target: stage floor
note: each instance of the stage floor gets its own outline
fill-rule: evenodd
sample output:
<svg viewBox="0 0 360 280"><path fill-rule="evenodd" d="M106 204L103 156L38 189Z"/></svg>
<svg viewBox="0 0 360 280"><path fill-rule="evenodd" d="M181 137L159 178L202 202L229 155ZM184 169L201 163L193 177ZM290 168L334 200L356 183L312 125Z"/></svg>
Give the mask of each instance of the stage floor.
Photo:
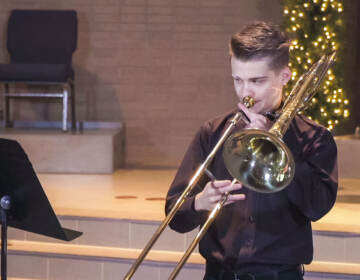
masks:
<svg viewBox="0 0 360 280"><path fill-rule="evenodd" d="M167 190L177 170L147 170L121 169L110 175L64 174L38 174L39 179L57 215L104 218L127 219L157 221L162 221L164 217L164 202ZM338 197L337 201L333 209L324 218L312 224L314 230L360 233L360 179L340 179Z"/></svg>

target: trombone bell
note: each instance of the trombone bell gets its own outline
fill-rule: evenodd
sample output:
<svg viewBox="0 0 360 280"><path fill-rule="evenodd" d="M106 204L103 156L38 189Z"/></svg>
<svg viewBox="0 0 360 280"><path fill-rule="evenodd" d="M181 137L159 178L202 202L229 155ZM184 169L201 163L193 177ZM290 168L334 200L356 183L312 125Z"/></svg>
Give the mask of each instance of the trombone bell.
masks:
<svg viewBox="0 0 360 280"><path fill-rule="evenodd" d="M231 175L248 188L254 191L264 193L271 193L279 191L285 188L293 179L295 168L293 157L289 149L282 140L273 134L266 131L255 129L248 129L232 134L226 141L224 145L223 154L225 165Z"/></svg>

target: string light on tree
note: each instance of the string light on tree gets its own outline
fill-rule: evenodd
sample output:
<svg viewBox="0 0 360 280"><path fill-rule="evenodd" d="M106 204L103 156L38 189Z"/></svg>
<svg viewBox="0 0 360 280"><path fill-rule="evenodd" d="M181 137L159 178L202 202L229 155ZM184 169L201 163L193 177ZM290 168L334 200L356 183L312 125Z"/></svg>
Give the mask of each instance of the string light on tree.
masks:
<svg viewBox="0 0 360 280"><path fill-rule="evenodd" d="M343 65L342 52L343 48L341 38L344 34L344 9L342 0L283 0L283 4L284 26L286 31L292 39L290 50L290 61L289 66L292 71L291 79L286 89L287 93L291 90L300 76L309 69L311 65L319 59L322 55L337 51L337 55L336 60L324 79L324 82L311 102L310 107L303 113L310 118L320 123L331 130L343 120L349 117L349 112L348 108L349 102L343 89Z"/></svg>

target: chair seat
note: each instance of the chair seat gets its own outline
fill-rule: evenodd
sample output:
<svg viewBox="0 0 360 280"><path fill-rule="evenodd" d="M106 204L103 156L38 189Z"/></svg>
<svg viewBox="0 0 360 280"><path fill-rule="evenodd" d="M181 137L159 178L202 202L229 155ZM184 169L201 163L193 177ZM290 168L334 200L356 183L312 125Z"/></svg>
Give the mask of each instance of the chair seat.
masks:
<svg viewBox="0 0 360 280"><path fill-rule="evenodd" d="M20 64L12 63L10 64L0 64L0 81L9 82L20 82L24 81L29 82L47 82L51 83L58 82L67 82L69 79L74 80L74 72L69 64Z"/></svg>

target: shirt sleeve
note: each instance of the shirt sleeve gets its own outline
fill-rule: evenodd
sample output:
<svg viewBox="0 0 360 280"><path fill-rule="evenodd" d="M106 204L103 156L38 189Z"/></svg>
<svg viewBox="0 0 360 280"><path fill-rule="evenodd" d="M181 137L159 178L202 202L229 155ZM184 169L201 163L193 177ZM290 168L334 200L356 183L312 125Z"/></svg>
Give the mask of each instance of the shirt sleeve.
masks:
<svg viewBox="0 0 360 280"><path fill-rule="evenodd" d="M190 180L195 173L197 168L200 166L205 159L207 154L208 140L207 125L203 125L197 133L189 146L187 151L167 194L165 209L166 214L168 214L183 192L186 188ZM200 225L201 217L204 213L201 211L197 212L194 208L194 200L197 193L201 192L206 179L203 175L185 200L183 204L177 212L170 223L170 227L174 230L181 233L190 231Z"/></svg>
<svg viewBox="0 0 360 280"><path fill-rule="evenodd" d="M286 189L290 202L295 205L296 208L300 210L302 214L311 220L316 221L325 215L331 209L335 202L337 193L338 185L337 154L337 148L334 139L328 130L324 129L321 133L321 135L314 140L312 144L302 156L295 160L295 175L292 184Z"/></svg>

